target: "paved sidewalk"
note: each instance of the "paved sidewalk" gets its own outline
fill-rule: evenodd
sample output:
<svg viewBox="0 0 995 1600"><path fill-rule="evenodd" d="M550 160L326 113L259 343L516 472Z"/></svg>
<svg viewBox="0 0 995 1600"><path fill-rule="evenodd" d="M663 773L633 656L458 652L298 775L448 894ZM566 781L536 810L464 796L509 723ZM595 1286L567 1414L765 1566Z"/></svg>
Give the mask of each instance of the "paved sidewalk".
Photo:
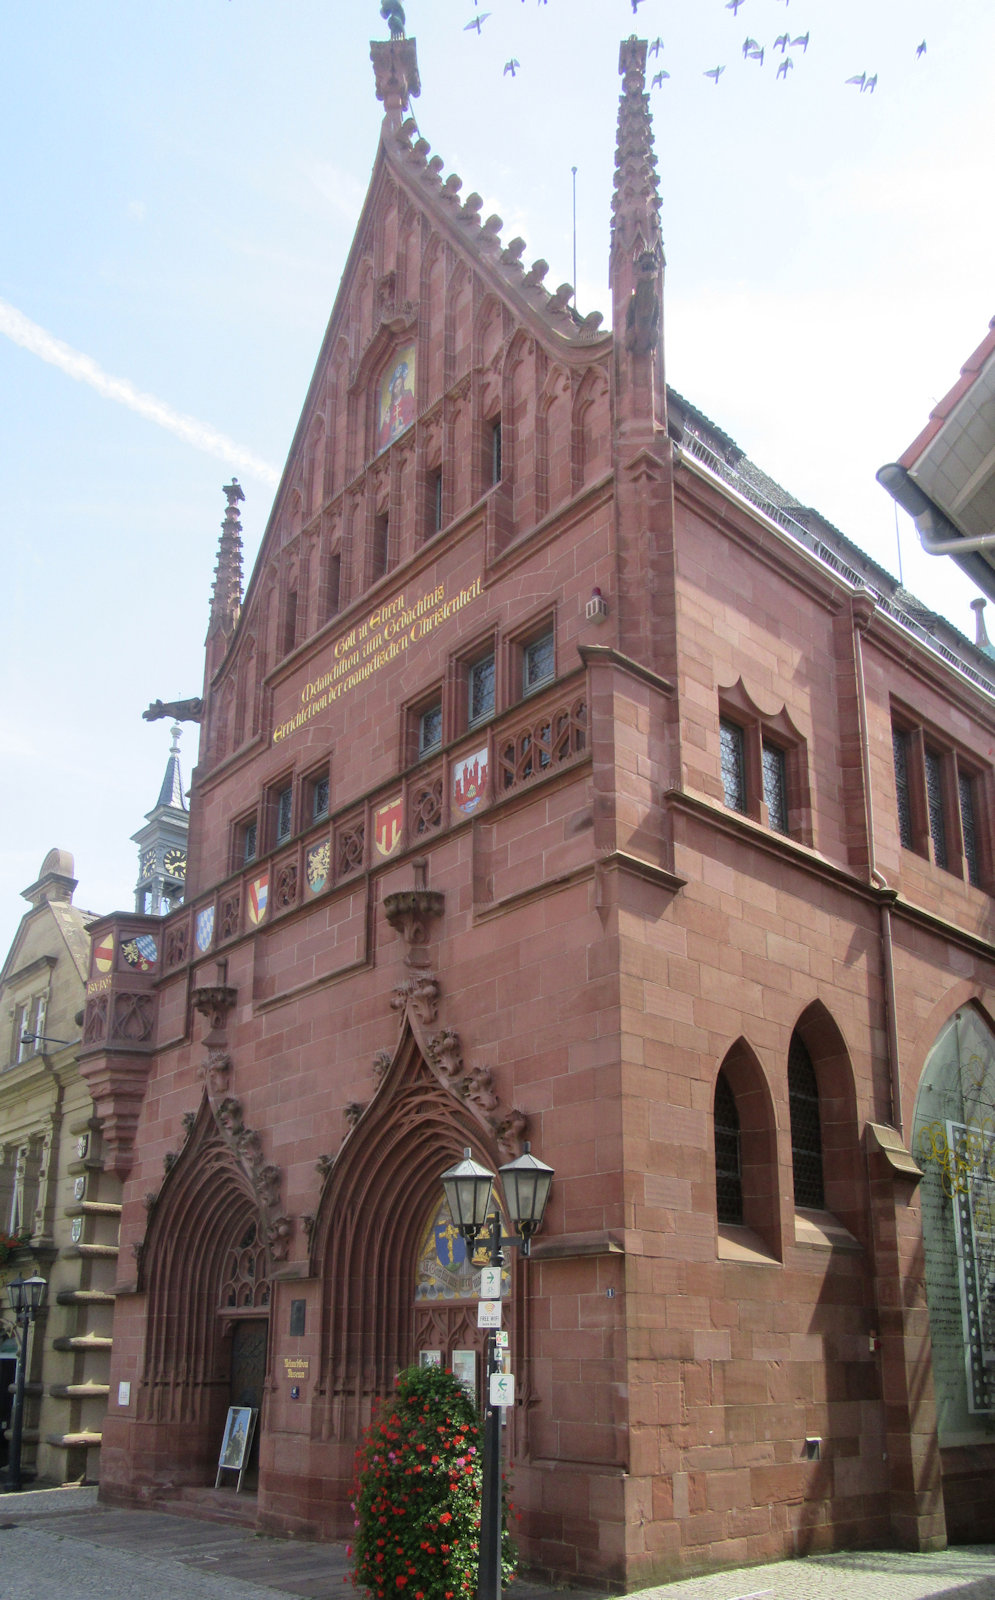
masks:
<svg viewBox="0 0 995 1600"><path fill-rule="evenodd" d="M72 1488L0 1496L0 1600L274 1600L279 1594L309 1600L353 1600L344 1545L324 1545L259 1535L243 1527L157 1512L115 1510L97 1504L97 1490ZM640 1591L639 1600L937 1600L995 1600L995 1546L975 1546L922 1555L902 1552L843 1553L709 1575ZM595 1591L516 1581L511 1592L515 1600L594 1600Z"/></svg>

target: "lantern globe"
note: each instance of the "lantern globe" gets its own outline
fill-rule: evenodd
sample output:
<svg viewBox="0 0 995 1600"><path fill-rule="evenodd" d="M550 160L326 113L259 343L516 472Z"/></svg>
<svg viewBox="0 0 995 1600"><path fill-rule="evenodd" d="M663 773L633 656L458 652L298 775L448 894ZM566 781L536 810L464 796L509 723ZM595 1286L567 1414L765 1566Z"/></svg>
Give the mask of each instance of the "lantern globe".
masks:
<svg viewBox="0 0 995 1600"><path fill-rule="evenodd" d="M532 1155L530 1145L527 1141L521 1156L501 1167L499 1171L512 1225L524 1240L530 1239L541 1226L555 1170Z"/></svg>
<svg viewBox="0 0 995 1600"><path fill-rule="evenodd" d="M34 1273L29 1279L19 1277L9 1282L7 1286L12 1310L17 1318L22 1317L26 1309L33 1318L40 1307L47 1285L46 1280Z"/></svg>
<svg viewBox="0 0 995 1600"><path fill-rule="evenodd" d="M464 1159L442 1174L442 1182L453 1221L464 1239L472 1240L483 1230L491 1208L494 1174L472 1159L470 1147L465 1147Z"/></svg>

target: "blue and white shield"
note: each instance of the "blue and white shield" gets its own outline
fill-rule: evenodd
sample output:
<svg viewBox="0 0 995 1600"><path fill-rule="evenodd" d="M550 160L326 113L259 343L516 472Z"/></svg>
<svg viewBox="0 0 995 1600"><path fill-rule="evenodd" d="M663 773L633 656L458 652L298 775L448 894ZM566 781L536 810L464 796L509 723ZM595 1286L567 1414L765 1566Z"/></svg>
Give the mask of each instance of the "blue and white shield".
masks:
<svg viewBox="0 0 995 1600"><path fill-rule="evenodd" d="M200 951L206 951L212 942L213 937L215 914L215 907L212 905L199 912L196 918L195 936L197 947Z"/></svg>

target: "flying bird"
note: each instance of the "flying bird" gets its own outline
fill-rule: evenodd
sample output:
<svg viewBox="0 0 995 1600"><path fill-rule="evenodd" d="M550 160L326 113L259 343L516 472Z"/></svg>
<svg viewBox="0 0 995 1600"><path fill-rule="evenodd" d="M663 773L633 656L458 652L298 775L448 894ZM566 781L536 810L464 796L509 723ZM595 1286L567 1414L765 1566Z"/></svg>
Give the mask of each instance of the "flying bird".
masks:
<svg viewBox="0 0 995 1600"><path fill-rule="evenodd" d="M744 59L752 52L760 48L757 41L751 37L747 37L743 43L742 52Z"/></svg>
<svg viewBox="0 0 995 1600"><path fill-rule="evenodd" d="M638 11L638 7L642 2L642 0L631 0L631 6L633 14L637 15Z"/></svg>
<svg viewBox="0 0 995 1600"><path fill-rule="evenodd" d="M476 17L464 26L463 31L469 31L475 29L480 36L482 24L491 14L486 12Z"/></svg>
<svg viewBox="0 0 995 1600"><path fill-rule="evenodd" d="M867 78L865 84L861 86L861 93L867 91L874 92L878 79L877 73Z"/></svg>
<svg viewBox="0 0 995 1600"><path fill-rule="evenodd" d="M867 81L867 76L866 71L861 74L853 76L845 81L847 85L857 85L862 93Z"/></svg>
<svg viewBox="0 0 995 1600"><path fill-rule="evenodd" d="M924 38L917 47L916 50L916 60L920 59L925 54L927 49L926 41Z"/></svg>
<svg viewBox="0 0 995 1600"><path fill-rule="evenodd" d="M648 53L651 55L658 55L660 50L664 48L664 43L661 37L657 36L650 45Z"/></svg>
<svg viewBox="0 0 995 1600"><path fill-rule="evenodd" d="M725 66L718 66L713 69L708 69L702 74L713 79L716 87L718 83L719 77L725 70Z"/></svg>
<svg viewBox="0 0 995 1600"><path fill-rule="evenodd" d="M651 88L661 87L663 83L664 79L669 79L671 75L666 70L661 70L652 78Z"/></svg>
<svg viewBox="0 0 995 1600"><path fill-rule="evenodd" d="M806 34L790 40L791 47L801 46L806 54L810 36L810 30Z"/></svg>
<svg viewBox="0 0 995 1600"><path fill-rule="evenodd" d="M749 58L758 60L762 66L765 56L765 52L764 47L758 47L747 52Z"/></svg>
<svg viewBox="0 0 995 1600"><path fill-rule="evenodd" d="M738 15L738 9L744 2L744 0L726 0L725 8L733 11L734 16Z"/></svg>
<svg viewBox="0 0 995 1600"><path fill-rule="evenodd" d="M503 75L511 74L513 78L516 76L516 69L520 69L520 62L516 59L512 59L505 63L503 70Z"/></svg>
<svg viewBox="0 0 995 1600"><path fill-rule="evenodd" d="M787 46L790 42L789 34L787 32L777 37L774 42L773 48L780 48L783 55Z"/></svg>
<svg viewBox="0 0 995 1600"><path fill-rule="evenodd" d="M785 56L777 69L776 77L782 77L786 80L787 74L789 70L794 68L794 62L792 58Z"/></svg>

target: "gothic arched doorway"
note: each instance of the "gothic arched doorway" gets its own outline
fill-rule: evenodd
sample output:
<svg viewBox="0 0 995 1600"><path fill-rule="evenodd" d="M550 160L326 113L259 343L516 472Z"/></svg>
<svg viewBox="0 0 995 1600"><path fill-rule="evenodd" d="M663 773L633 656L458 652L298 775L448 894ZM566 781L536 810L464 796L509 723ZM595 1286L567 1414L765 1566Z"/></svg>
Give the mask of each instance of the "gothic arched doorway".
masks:
<svg viewBox="0 0 995 1600"><path fill-rule="evenodd" d="M243 1221L235 1231L224 1263L218 1316L228 1345L229 1406L253 1408L257 1414L257 1422L243 1482L246 1488L254 1489L258 1481L258 1465L261 1430L259 1426L263 1405L269 1340L269 1311L271 1295L265 1247L260 1240L257 1220Z"/></svg>
<svg viewBox="0 0 995 1600"><path fill-rule="evenodd" d="M146 1357L138 1398L138 1418L156 1427L156 1447L177 1484L213 1484L229 1405L249 1404L259 1412L255 1433L257 1442L264 1422L264 1396L270 1308L269 1260L258 1203L217 1129L213 1114L205 1102L180 1157L171 1168L154 1209L142 1257L142 1285L148 1293Z"/></svg>
<svg viewBox="0 0 995 1600"><path fill-rule="evenodd" d="M414 1289L414 1352L419 1364L441 1364L454 1372L479 1406L486 1331L478 1327L479 1271L490 1260L486 1244L470 1252L454 1226L444 1195L428 1222L418 1253ZM506 1328L509 1319L512 1278L507 1261L501 1274Z"/></svg>

